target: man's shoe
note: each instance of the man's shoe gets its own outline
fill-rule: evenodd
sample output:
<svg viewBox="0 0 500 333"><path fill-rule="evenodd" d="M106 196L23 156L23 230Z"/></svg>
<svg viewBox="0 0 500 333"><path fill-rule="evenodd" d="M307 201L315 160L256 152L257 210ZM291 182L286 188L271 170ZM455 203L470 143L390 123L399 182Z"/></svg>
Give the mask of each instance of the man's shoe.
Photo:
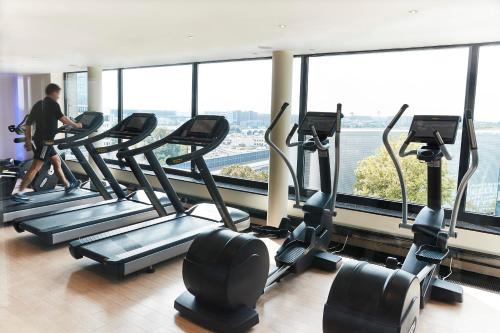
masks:
<svg viewBox="0 0 500 333"><path fill-rule="evenodd" d="M19 203L26 203L30 202L30 198L24 193L19 192L12 196L12 200Z"/></svg>
<svg viewBox="0 0 500 333"><path fill-rule="evenodd" d="M65 189L65 191L67 194L71 193L77 189L81 186L81 182L80 180L76 180L76 181L70 183Z"/></svg>

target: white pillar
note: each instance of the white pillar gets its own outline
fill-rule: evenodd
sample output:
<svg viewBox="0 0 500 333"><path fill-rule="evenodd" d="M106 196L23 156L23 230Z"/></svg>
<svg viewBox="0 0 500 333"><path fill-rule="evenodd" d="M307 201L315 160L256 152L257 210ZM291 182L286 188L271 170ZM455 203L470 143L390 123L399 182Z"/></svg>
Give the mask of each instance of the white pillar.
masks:
<svg viewBox="0 0 500 333"><path fill-rule="evenodd" d="M99 67L87 67L88 83L88 110L91 111L102 112L102 69Z"/></svg>
<svg viewBox="0 0 500 333"><path fill-rule="evenodd" d="M53 83L57 84L61 89L60 98L58 102L59 102L61 109L62 110L64 114L66 114L66 110L64 108L65 92L64 75L61 71L56 73L50 73L50 82Z"/></svg>
<svg viewBox="0 0 500 333"><path fill-rule="evenodd" d="M102 68L98 67L87 67L87 99L88 111L102 112ZM89 158L89 163L96 172L99 178L104 179L102 174L95 164L93 160ZM93 144L97 147L103 145L102 140ZM97 134L97 133L89 135L92 136Z"/></svg>
<svg viewBox="0 0 500 333"><path fill-rule="evenodd" d="M278 226L282 218L287 215L288 197L288 188L289 172L285 164L278 154L270 149L269 172L268 201L267 218L267 225L274 226ZM293 54L288 51L274 51L272 58L272 86L271 109L271 120L279 112L281 105L285 102L291 103L293 64ZM285 143L286 137L290 129L291 108L289 107L273 131L271 138L282 151L288 156L288 148Z"/></svg>

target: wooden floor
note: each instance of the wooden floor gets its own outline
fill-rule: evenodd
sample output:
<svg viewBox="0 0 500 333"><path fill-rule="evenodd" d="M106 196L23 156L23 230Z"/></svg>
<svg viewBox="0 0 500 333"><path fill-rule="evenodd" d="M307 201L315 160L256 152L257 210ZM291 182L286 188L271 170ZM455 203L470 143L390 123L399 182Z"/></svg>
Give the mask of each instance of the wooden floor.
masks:
<svg viewBox="0 0 500 333"><path fill-rule="evenodd" d="M10 227L0 227L0 332L168 332L207 332L178 316L173 307L173 301L184 289L181 277L181 259L176 259L159 266L154 274L141 273L124 280L113 280L88 259L73 260L65 246L50 248L41 245L34 237L27 234L18 234ZM252 332L321 332L322 309L334 275L312 270L276 285L260 299L258 306L261 322ZM454 306L430 303L422 313L418 332L500 332L500 295L465 287L465 303ZM276 245L269 241L269 246L274 249Z"/></svg>

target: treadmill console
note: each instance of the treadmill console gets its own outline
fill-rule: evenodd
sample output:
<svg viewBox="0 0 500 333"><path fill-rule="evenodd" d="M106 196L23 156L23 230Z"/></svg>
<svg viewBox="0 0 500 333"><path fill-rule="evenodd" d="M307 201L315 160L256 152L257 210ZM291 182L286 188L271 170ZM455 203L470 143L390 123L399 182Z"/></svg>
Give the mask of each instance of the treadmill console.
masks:
<svg viewBox="0 0 500 333"><path fill-rule="evenodd" d="M92 132L96 130L102 125L103 121L103 117L102 113L98 112L93 112L89 111L81 114L76 117L74 121L82 124L82 128L73 128L75 127L65 125L60 127L57 132L70 133L74 134L84 132Z"/></svg>
<svg viewBox="0 0 500 333"><path fill-rule="evenodd" d="M85 128L90 127L94 119L96 119L96 116L91 114L82 114L80 118L77 117L77 121L81 123L83 128Z"/></svg>
<svg viewBox="0 0 500 333"><path fill-rule="evenodd" d="M225 119L223 116L199 115L190 120L178 129L169 135L169 141L173 143L189 145L207 145L220 136L222 128L221 125Z"/></svg>
<svg viewBox="0 0 500 333"><path fill-rule="evenodd" d="M331 137L335 132L336 126L336 122L337 112L307 112L304 118L300 124L297 132L301 135L307 135L312 136L311 126L314 126L319 137Z"/></svg>
<svg viewBox="0 0 500 333"><path fill-rule="evenodd" d="M441 116L419 115L415 115L411 123L410 132L415 132L411 140L412 142L416 142L430 144L437 144L436 139L434 135L435 131L438 131L442 138L445 144L453 144L455 141L461 117L457 116Z"/></svg>
<svg viewBox="0 0 500 333"><path fill-rule="evenodd" d="M124 132L140 133L145 130L148 119L153 115L147 114L133 114L123 121L119 129L119 131Z"/></svg>

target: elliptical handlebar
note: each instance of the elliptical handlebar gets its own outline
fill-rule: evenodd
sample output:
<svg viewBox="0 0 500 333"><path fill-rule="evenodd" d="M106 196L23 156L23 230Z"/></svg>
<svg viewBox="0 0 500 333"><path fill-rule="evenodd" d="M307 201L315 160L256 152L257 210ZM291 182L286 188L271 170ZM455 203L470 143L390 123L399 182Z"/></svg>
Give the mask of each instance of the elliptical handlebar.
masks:
<svg viewBox="0 0 500 333"><path fill-rule="evenodd" d="M447 149L445 144L439 132L439 131L435 130L433 134L436 140L437 141L441 151L443 154L443 155L447 160L451 160L452 158L452 156Z"/></svg>
<svg viewBox="0 0 500 333"><path fill-rule="evenodd" d="M335 144L335 159L334 168L333 185L331 197L331 212L333 215L336 214L336 205L338 190L338 186L340 170L340 134L341 130L342 108L342 104L338 102L336 112L336 121Z"/></svg>
<svg viewBox="0 0 500 333"><path fill-rule="evenodd" d="M298 179L296 174L290 161L286 156L284 152L271 140L270 136L272 131L290 104L286 101L281 107L280 111L278 113L274 118L265 133L265 141L282 159L284 161L292 176L293 181L295 189L295 201L294 208L301 208L300 201ZM286 140L289 147L290 147L289 142L297 129L298 125L294 125ZM292 143L299 146L300 142Z"/></svg>
<svg viewBox="0 0 500 333"><path fill-rule="evenodd" d="M314 125L311 125L310 128L313 135L312 134L316 147L320 150L328 150L330 146L329 144L323 144L319 138L316 129Z"/></svg>
<svg viewBox="0 0 500 333"><path fill-rule="evenodd" d="M401 165L389 142L388 138L391 130L399 120L409 106L407 104L403 104L399 111L391 121L384 131L383 136L383 142L386 149L392 161L395 166L400 183L401 187L402 199L402 222L401 226L407 228L409 227L408 222L408 211L407 192ZM400 157L402 153L404 153L414 133L410 132L410 134L403 145L400 150ZM413 153L411 150L408 154Z"/></svg>
<svg viewBox="0 0 500 333"><path fill-rule="evenodd" d="M479 163L479 159L477 143L474 125L472 116L471 112L467 112L467 118L465 122L467 130L469 141L469 145L470 155L472 159L470 165L468 169L464 175L459 185L457 190L457 194L455 199L453 209L451 215L450 225L448 233L450 237L456 237L455 227L457 222L458 214L463 195L469 181L475 172L477 168Z"/></svg>
<svg viewBox="0 0 500 333"><path fill-rule="evenodd" d="M411 155L417 155L417 150L413 150L407 151L406 150L411 142L416 133L415 131L411 130L408 135L404 142L400 148L399 152L399 156L403 158Z"/></svg>
<svg viewBox="0 0 500 333"><path fill-rule="evenodd" d="M293 147L298 146L303 143L299 141L295 142L291 142L292 139L295 134L297 129L299 125L296 123L294 123L294 124L288 135L286 139L286 145L289 147Z"/></svg>

